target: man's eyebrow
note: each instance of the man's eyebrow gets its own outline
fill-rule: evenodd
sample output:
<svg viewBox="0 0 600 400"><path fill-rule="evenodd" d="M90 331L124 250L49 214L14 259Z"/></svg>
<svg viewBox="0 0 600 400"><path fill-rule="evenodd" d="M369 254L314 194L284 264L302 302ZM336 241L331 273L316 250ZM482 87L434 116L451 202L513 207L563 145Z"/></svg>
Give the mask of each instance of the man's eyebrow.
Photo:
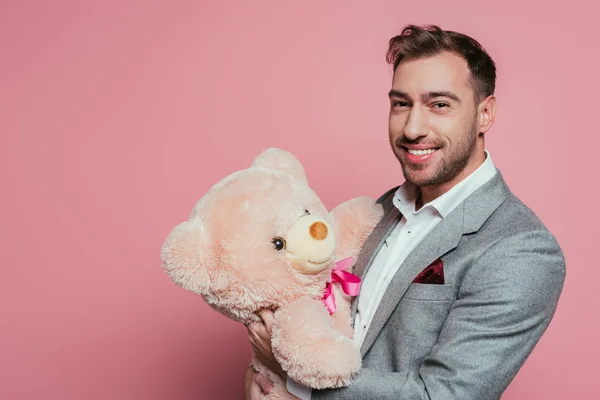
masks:
<svg viewBox="0 0 600 400"><path fill-rule="evenodd" d="M403 92L398 90L393 89L389 91L388 96L391 97L395 97L407 99L411 98L407 94Z"/></svg>
<svg viewBox="0 0 600 400"><path fill-rule="evenodd" d="M442 97L446 97L455 101L459 104L461 102L460 98L455 94L449 91L432 91L421 95L421 99L424 103L434 98ZM406 93L395 89L391 89L388 94L389 97L395 97L405 99L410 99L410 96Z"/></svg>
<svg viewBox="0 0 600 400"><path fill-rule="evenodd" d="M442 97L446 97L455 101L459 104L461 102L460 98L455 94L449 91L436 91L432 92L429 92L421 96L423 102L425 102L434 98Z"/></svg>

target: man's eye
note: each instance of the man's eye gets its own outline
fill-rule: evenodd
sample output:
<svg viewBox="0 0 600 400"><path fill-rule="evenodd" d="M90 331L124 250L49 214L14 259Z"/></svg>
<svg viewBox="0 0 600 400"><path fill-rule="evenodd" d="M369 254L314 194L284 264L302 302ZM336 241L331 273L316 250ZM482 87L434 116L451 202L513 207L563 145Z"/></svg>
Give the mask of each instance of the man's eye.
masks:
<svg viewBox="0 0 600 400"><path fill-rule="evenodd" d="M439 108L437 109L442 108L448 107L450 106L446 103L442 103L444 102L440 103L436 103L432 106L435 108Z"/></svg>
<svg viewBox="0 0 600 400"><path fill-rule="evenodd" d="M403 101L393 101L392 104L393 107L407 107L408 105L408 103Z"/></svg>

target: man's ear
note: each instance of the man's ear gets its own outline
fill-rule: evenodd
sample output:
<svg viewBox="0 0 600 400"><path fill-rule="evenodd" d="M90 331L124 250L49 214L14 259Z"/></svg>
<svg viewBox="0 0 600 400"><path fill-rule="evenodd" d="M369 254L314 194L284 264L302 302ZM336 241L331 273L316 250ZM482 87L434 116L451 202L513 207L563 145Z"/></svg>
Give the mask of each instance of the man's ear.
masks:
<svg viewBox="0 0 600 400"><path fill-rule="evenodd" d="M487 132L492 126L495 120L496 115L497 103L496 99L494 95L490 95L481 102L478 107L478 120L477 122L479 127L478 132L483 133Z"/></svg>
<svg viewBox="0 0 600 400"><path fill-rule="evenodd" d="M275 170L287 173L301 180L306 184L308 183L304 168L298 159L289 152L278 148L269 148L258 155L254 160L251 167L257 167Z"/></svg>
<svg viewBox="0 0 600 400"><path fill-rule="evenodd" d="M187 290L203 295L207 294L211 287L211 283L210 274L208 270L214 263L208 242L208 232L200 218L194 218L177 225L167 237L162 246L161 253L162 267L173 282Z"/></svg>

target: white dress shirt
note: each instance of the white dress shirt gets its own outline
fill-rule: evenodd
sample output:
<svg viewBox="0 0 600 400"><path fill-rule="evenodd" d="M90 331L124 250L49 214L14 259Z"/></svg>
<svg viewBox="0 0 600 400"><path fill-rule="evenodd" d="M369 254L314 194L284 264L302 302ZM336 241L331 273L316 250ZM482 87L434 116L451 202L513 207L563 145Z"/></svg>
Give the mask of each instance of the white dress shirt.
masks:
<svg viewBox="0 0 600 400"><path fill-rule="evenodd" d="M418 188L407 182L398 188L393 198L393 203L403 216L386 240L384 244L378 252L361 285L354 325L354 341L360 348L380 302L390 282L397 271L407 257L421 241L457 206L477 189L496 174L496 170L488 151L485 151L486 158L483 164L467 177L441 196L424 205L417 211L416 206L416 201L419 194ZM301 385L288 378L286 387L288 391L303 400L310 400L311 394L311 389Z"/></svg>

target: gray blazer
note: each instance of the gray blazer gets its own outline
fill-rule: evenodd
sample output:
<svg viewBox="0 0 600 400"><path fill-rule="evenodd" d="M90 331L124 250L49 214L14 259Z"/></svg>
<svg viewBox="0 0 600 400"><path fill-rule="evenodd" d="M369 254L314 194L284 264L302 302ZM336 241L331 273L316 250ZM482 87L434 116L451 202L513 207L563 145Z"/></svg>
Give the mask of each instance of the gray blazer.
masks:
<svg viewBox="0 0 600 400"><path fill-rule="evenodd" d="M414 250L400 267L385 293L362 345L363 370L348 388L312 391L312 399L405 399L476 400L499 399L537 343L553 317L565 278L565 259L557 241L531 210L512 194L499 172L451 212ZM392 202L395 187L378 199L384 208L385 215L366 243L355 267L355 273L364 277L376 253L401 216ZM438 258L444 262L445 284L410 283L422 270Z"/></svg>

